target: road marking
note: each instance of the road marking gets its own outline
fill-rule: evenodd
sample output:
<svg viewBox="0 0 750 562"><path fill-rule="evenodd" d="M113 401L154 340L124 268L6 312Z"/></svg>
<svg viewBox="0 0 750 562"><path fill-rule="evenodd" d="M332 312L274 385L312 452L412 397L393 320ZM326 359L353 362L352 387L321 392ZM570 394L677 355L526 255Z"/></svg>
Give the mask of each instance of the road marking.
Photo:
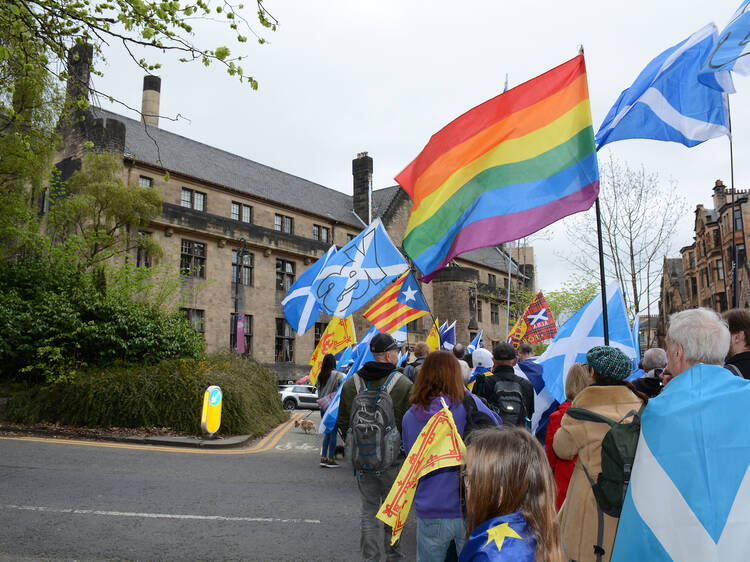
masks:
<svg viewBox="0 0 750 562"><path fill-rule="evenodd" d="M128 512L99 510L67 508L56 508L40 506L2 505L2 509L64 514L90 515L120 517L163 519L192 520L230 521L243 522L293 523L314 524L320 524L321 520L311 519L287 519L260 517L245 517L210 515L176 514L150 513Z"/></svg>
<svg viewBox="0 0 750 562"><path fill-rule="evenodd" d="M295 412L288 421L275 428L251 447L244 449L213 450L205 448L187 448L179 446L161 446L89 441L70 439L60 439L36 437L18 437L0 436L0 440L9 440L60 444L122 449L166 452L190 454L235 455L246 455L267 452L273 449L287 432L293 427L293 423L305 416L304 412Z"/></svg>

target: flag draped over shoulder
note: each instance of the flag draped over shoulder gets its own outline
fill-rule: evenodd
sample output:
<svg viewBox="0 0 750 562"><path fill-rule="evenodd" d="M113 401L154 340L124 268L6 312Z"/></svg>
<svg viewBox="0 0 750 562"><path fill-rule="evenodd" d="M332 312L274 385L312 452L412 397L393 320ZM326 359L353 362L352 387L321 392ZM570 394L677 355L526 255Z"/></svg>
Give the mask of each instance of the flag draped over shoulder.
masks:
<svg viewBox="0 0 750 562"><path fill-rule="evenodd" d="M534 297L509 334L508 341L513 344L516 348L523 342L534 344L554 337L558 331L553 317L542 291L538 291L540 292Z"/></svg>
<svg viewBox="0 0 750 562"><path fill-rule="evenodd" d="M410 322L428 313L429 309L427 304L412 273L408 271L399 278L379 296L363 315L369 321L382 333L390 333L395 331Z"/></svg>
<svg viewBox="0 0 750 562"><path fill-rule="evenodd" d="M620 519L612 556L612 562L629 562L634 560L719 562L748 559L750 551L750 433L737 421L747 419L747 406L750 402L750 381L737 377L717 365L698 364L673 378L658 397L650 400L642 418L641 432L631 478Z"/></svg>
<svg viewBox="0 0 750 562"><path fill-rule="evenodd" d="M289 293L282 302L285 318L298 335L302 335L316 323L321 311L321 306L317 302L312 290L312 285L318 274L325 264L336 252L335 244L320 258L305 271L299 277L291 287Z"/></svg>
<svg viewBox="0 0 750 562"><path fill-rule="evenodd" d="M748 39L750 32L750 0L744 0L726 27L719 35L719 39L708 57L699 75L699 80L705 84L715 89L730 93L734 92L731 82L723 74L727 71L733 71L743 75L750 75L750 43Z"/></svg>
<svg viewBox="0 0 750 562"><path fill-rule="evenodd" d="M376 516L380 520L392 527L392 535L391 544L396 544L405 525L414 496L419 478L437 469L463 464L466 451L463 441L457 430L453 416L445 402L443 407L428 420L409 452L389 493Z"/></svg>
<svg viewBox="0 0 750 562"><path fill-rule="evenodd" d="M433 135L426 147L395 179L413 200L403 246L427 281L454 257L468 251L522 238L570 214L588 209L598 196L599 180L583 54L470 110Z"/></svg>
<svg viewBox="0 0 750 562"><path fill-rule="evenodd" d="M641 138L677 142L689 147L695 146L709 139L728 134L728 104L726 95L699 82L698 74L704 61L716 43L717 33L714 24L709 24L678 44L666 50L650 62L631 86L622 93L605 118L596 136L597 150L608 143L625 139ZM725 79L731 83L731 76Z"/></svg>
<svg viewBox="0 0 750 562"><path fill-rule="evenodd" d="M570 367L576 362L585 362L588 350L596 346L604 345L604 337L601 293L586 304L572 317L559 328L554 339L537 362L543 366L543 375L545 387L554 398L561 403L565 401L564 384ZM617 347L632 359L635 353L629 322L627 317L623 295L618 282L614 281L607 286L607 300L608 326L610 346Z"/></svg>
<svg viewBox="0 0 750 562"><path fill-rule="evenodd" d="M337 318L335 317L331 319L322 336L310 359L311 370L310 371L310 380L312 384L316 383L320 370L323 359L326 354L335 354L356 343L354 328L351 316L344 319Z"/></svg>
<svg viewBox="0 0 750 562"><path fill-rule="evenodd" d="M326 264L317 275L312 288L316 299L326 313L343 319L363 306L390 283L394 279L410 268L401 254L393 244L379 217L357 236L340 249Z"/></svg>

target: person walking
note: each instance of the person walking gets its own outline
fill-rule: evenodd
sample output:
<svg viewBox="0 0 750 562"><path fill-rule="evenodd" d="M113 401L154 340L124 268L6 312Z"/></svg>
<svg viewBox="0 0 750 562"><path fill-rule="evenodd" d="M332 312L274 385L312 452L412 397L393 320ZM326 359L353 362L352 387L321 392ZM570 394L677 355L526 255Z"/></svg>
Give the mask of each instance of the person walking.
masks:
<svg viewBox="0 0 750 562"><path fill-rule="evenodd" d="M466 400L471 400L475 409L491 417L499 425L500 418L464 387L460 365L454 354L448 351L436 351L429 354L425 360L412 392L410 400L412 405L403 417L403 449L408 452L412 447L429 419L443 407L443 400L449 407L459 433L463 436L467 421ZM466 529L461 503L458 467L449 467L433 471L419 480L414 500L417 517L417 562L444 561L451 541L455 541L456 550L460 551L466 539Z"/></svg>
<svg viewBox="0 0 750 562"><path fill-rule="evenodd" d="M321 370L317 380L316 386L318 394L318 402L320 406L321 419L324 415L327 408L324 404L329 404L333 394L337 391L345 375L335 369L336 365L336 358L331 354L326 354L323 359L321 366ZM324 433L320 463L320 467L327 468L337 468L341 466L335 460L335 452L337 440L337 432L335 427L328 432Z"/></svg>
<svg viewBox="0 0 750 562"><path fill-rule="evenodd" d="M564 545L570 558L577 561L610 560L618 519L599 511L589 477L595 480L602 470L602 442L611 425L578 419L565 415L553 439L553 450L560 459L572 459L578 456L565 499L559 514ZM608 346L598 346L589 350L586 357L589 369L593 376L594 383L580 392L572 402L571 408L584 409L617 422L624 419L631 412L638 412L648 398L634 390L633 385L625 380L632 373L632 360L618 349Z"/></svg>

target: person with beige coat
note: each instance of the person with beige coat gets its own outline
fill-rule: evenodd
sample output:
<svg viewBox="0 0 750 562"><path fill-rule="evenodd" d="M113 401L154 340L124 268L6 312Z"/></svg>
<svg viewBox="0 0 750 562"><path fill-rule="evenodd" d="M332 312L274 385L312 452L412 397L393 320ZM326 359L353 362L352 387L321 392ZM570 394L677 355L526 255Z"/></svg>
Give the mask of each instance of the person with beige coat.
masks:
<svg viewBox="0 0 750 562"><path fill-rule="evenodd" d="M553 447L555 454L562 459L571 459L578 455L565 500L559 513L563 542L570 560L584 562L597 560L597 544L603 551L600 560L607 562L610 558L619 519L603 513L603 534L601 544L597 543L598 536L598 512L592 488L584 470L595 480L601 471L601 452L602 440L611 427L607 424L575 419L566 414L554 438ZM581 391L570 406L588 410L619 422L631 411L638 411L647 399L644 395L637 393L625 379L631 372L631 360L618 349L607 346L597 346L587 352L587 364L592 371L594 384Z"/></svg>

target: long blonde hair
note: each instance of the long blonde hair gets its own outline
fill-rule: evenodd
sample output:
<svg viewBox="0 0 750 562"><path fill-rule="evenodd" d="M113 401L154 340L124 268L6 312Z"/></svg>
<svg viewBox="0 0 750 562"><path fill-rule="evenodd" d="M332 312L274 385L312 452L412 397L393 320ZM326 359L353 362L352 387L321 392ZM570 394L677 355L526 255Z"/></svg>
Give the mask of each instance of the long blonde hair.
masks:
<svg viewBox="0 0 750 562"><path fill-rule="evenodd" d="M555 485L552 473L542 448L536 439L524 428L501 427L479 431L472 435L472 440L467 452L466 478L467 482L467 528L469 534L480 525L491 518L520 511L525 518L528 526L537 542L535 558L547 562L565 562L565 558L555 507Z"/></svg>

